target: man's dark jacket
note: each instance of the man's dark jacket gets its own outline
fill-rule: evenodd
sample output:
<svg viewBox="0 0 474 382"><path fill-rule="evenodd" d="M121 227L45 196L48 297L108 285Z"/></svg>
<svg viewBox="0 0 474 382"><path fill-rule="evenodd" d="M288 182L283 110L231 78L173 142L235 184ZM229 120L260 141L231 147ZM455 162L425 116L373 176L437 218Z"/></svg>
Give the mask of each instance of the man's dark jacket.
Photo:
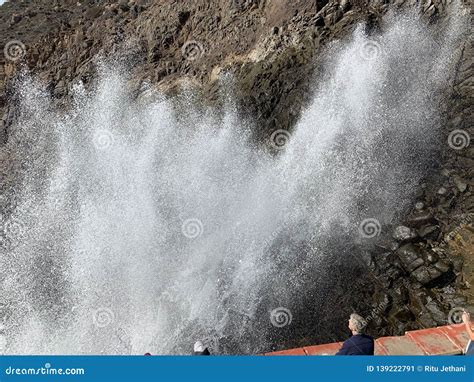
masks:
<svg viewBox="0 0 474 382"><path fill-rule="evenodd" d="M354 335L343 343L343 345L340 350L335 355L374 355L374 340L372 337L362 334Z"/></svg>

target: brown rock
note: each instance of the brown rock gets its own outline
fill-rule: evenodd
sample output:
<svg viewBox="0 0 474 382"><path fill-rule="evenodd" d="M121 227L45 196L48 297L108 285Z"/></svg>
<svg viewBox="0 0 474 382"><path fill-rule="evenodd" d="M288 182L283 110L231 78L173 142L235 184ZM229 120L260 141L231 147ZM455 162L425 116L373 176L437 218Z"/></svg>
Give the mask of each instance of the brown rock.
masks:
<svg viewBox="0 0 474 382"><path fill-rule="evenodd" d="M417 211L408 216L406 220L407 225L411 227L418 227L434 222L434 218L431 212L427 210L425 211Z"/></svg>
<svg viewBox="0 0 474 382"><path fill-rule="evenodd" d="M432 275L429 271L427 266L421 266L411 272L411 275L419 282L424 285L425 285L431 282L433 278L432 279ZM438 276L441 274L439 272Z"/></svg>
<svg viewBox="0 0 474 382"><path fill-rule="evenodd" d="M434 267L438 269L441 273L445 273L449 271L450 267L447 263L441 260L434 264Z"/></svg>
<svg viewBox="0 0 474 382"><path fill-rule="evenodd" d="M406 242L410 241L414 239L418 236L417 232L413 229L405 226L399 226L397 227L396 227L393 233L393 238L398 241L401 242Z"/></svg>
<svg viewBox="0 0 474 382"><path fill-rule="evenodd" d="M10 23L13 24L15 24L21 21L22 19L22 15L18 14L13 14L11 17Z"/></svg>
<svg viewBox="0 0 474 382"><path fill-rule="evenodd" d="M435 239L438 237L440 230L438 226L432 225L428 225L422 227L418 229L418 233L421 238L424 238Z"/></svg>
<svg viewBox="0 0 474 382"><path fill-rule="evenodd" d="M396 252L402 263L404 267L408 272L412 272L419 267L424 264L423 260L417 249L411 244L406 244L399 248Z"/></svg>

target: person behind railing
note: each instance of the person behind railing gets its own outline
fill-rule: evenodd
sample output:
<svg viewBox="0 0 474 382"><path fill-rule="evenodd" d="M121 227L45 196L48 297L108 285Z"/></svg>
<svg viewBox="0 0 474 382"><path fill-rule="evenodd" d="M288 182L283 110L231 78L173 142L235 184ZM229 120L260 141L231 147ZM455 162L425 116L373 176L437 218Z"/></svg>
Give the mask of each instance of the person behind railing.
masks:
<svg viewBox="0 0 474 382"><path fill-rule="evenodd" d="M207 347L204 347L204 346L201 341L197 341L194 345L194 351L193 355L211 355Z"/></svg>
<svg viewBox="0 0 474 382"><path fill-rule="evenodd" d="M349 319L348 326L352 333L352 335L349 339L344 342L341 348L335 355L374 355L374 339L370 336L364 334L364 330L367 324L367 323L359 314L354 313L351 314Z"/></svg>
<svg viewBox="0 0 474 382"><path fill-rule="evenodd" d="M466 355L474 355L474 332L470 318L470 314L466 311L464 311L462 315L462 321L464 322L467 333L468 333L469 339L468 343L464 351L465 356Z"/></svg>

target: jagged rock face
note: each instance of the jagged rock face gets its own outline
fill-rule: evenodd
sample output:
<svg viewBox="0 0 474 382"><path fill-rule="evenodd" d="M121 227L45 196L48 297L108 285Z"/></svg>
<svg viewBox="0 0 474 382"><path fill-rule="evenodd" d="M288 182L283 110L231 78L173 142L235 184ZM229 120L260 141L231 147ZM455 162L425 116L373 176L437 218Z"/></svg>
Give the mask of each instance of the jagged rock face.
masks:
<svg viewBox="0 0 474 382"><path fill-rule="evenodd" d="M174 88L184 78L204 88L206 96L212 99L216 95L218 74L224 70L235 73L243 110L255 112L265 123L263 129L274 129L277 119L279 126L288 127L295 121L308 86L308 77L314 69L313 60L317 56L321 45L344 35L353 28L356 21L376 18L387 6L367 11L364 4L358 7L347 1L342 4L324 1L281 1L273 3L262 1L225 0L201 2L189 0L176 3L163 1L111 2L91 2L60 1L55 7L41 2L30 5L13 1L2 8L2 33L5 37L3 44L19 38L26 45L28 66L48 84L52 93L59 98L64 97L76 81L88 81L93 74L96 55L108 56L115 54L129 57L135 64L133 85L137 90L145 80L167 90ZM16 66L6 61L5 74L9 79L16 72ZM11 15L17 15L20 20L12 24ZM5 106L5 94L1 99Z"/></svg>
<svg viewBox="0 0 474 382"><path fill-rule="evenodd" d="M170 94L176 93L184 81L201 90L203 102L218 102L219 74L226 72L232 73L239 109L242 114L250 113L259 119L254 138L260 140L276 129L291 129L308 99L310 77L318 78L319 63L326 45L349 34L360 20L367 22L369 30L376 30L381 17L391 7L413 7L416 1L320 1L290 0L274 1L256 0L114 1L48 0L29 2L10 0L0 8L0 48L10 55L0 55L0 111L3 116L0 126L0 139L5 142L8 138L8 129L15 117L15 105L11 98L15 76L25 66L43 81L57 101L66 105L73 85L78 82L90 83L94 77L97 57L124 56L133 68L130 86L137 96L146 83ZM382 251L371 253L360 262L378 277L376 290L372 296L374 307L381 307L369 325L374 334L399 334L407 329L446 323L448 312L458 306L473 306L474 200L474 145L465 140L460 146L444 145L440 162L435 172L420 185L418 197L399 228L393 227L393 237L381 238ZM445 139L454 131L465 131L472 138L474 134L472 97L473 47L467 40L456 57L457 71L450 88L446 90L450 100L446 108ZM419 8L424 17L432 22L443 22L445 16L443 2L428 0ZM8 152L0 151L0 164L3 182L2 192L8 187L9 161Z"/></svg>

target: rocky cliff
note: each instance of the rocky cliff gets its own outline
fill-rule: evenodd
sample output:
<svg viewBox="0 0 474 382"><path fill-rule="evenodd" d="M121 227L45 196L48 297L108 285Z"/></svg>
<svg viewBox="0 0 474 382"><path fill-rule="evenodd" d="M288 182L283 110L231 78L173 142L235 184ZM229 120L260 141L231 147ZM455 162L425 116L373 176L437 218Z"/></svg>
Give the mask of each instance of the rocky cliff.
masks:
<svg viewBox="0 0 474 382"><path fill-rule="evenodd" d="M92 83L98 58L120 57L133 67L129 86L137 96L150 85L170 94L177 92L184 82L198 89L205 102L218 102L219 74L226 72L232 73L239 112L256 117L255 140L264 140L276 129L292 129L310 95L308 78L318 78L322 53L330 42L346 37L359 22L366 22L368 33L375 33L384 14L390 9L417 8L428 24L444 23L446 15L446 0L411 1L397 0L380 1L348 0L334 1L320 0L125 0L117 1L51 0L31 1L11 0L0 7L0 90L1 140L7 142L9 128L16 116L13 92L16 76L25 68L43 81L55 99L66 107L72 86L77 82ZM471 35L455 55L456 73L449 86L444 125L445 141L453 142L453 132L461 133L454 144L442 146L440 163L434 166L433 174L420 184L418 197L410 211L404 211L405 219L392 227L384 227L387 234L380 237L379 249L358 260L368 269L379 293L375 294L370 318L373 334L401 334L404 330L438 325L458 319L459 308L474 306L474 212L473 175L474 171L473 120L473 49ZM4 180L8 167L8 152L2 152L0 158Z"/></svg>

